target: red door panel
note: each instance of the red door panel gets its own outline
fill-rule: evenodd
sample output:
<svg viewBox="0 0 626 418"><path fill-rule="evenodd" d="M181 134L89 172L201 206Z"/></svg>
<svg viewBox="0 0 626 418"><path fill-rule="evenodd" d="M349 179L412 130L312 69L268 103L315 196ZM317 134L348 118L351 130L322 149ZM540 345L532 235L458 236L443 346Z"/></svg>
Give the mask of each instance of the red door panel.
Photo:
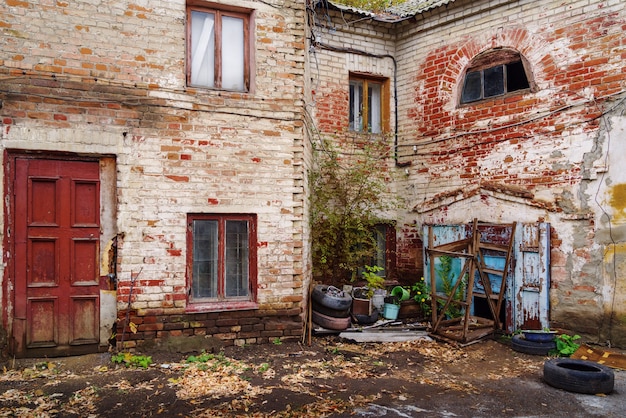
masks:
<svg viewBox="0 0 626 418"><path fill-rule="evenodd" d="M92 351L97 351L99 327L99 237L100 233L99 166L98 162L29 159L17 157L15 169L15 198L16 260L14 338L16 355L66 355Z"/></svg>
<svg viewBox="0 0 626 418"><path fill-rule="evenodd" d="M28 329L27 344L30 347L53 347L57 345L58 337L57 333L58 325L56 321L59 315L58 310L58 298L40 298L32 297L27 300L28 311L27 316Z"/></svg>

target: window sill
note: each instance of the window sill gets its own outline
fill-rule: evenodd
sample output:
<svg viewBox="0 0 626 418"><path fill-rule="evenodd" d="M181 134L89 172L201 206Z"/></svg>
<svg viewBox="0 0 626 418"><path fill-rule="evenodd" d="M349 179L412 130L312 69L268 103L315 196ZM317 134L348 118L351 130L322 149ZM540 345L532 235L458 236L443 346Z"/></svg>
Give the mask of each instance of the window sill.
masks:
<svg viewBox="0 0 626 418"><path fill-rule="evenodd" d="M473 101L465 103L459 103L458 108L463 108L477 105L481 105L485 103L494 102L498 100L505 100L508 98L518 96L522 96L526 94L535 92L529 88L527 88L505 93L500 95L483 98Z"/></svg>
<svg viewBox="0 0 626 418"><path fill-rule="evenodd" d="M259 308L258 302L248 301L225 301L223 302L189 303L184 311L187 313L194 313L217 312L231 311L254 310Z"/></svg>
<svg viewBox="0 0 626 418"><path fill-rule="evenodd" d="M222 96L223 94L230 95L228 94L237 95L251 95L250 89L237 90L225 89L207 86L188 84L185 90L187 94L188 93L198 95L217 95Z"/></svg>

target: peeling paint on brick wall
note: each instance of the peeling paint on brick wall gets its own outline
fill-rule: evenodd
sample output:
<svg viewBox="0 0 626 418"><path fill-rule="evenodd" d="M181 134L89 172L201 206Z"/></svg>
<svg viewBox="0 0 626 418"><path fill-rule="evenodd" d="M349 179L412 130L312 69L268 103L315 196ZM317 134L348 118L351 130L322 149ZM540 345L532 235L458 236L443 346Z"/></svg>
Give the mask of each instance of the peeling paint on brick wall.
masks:
<svg viewBox="0 0 626 418"><path fill-rule="evenodd" d="M304 2L232 0L221 3L253 11L253 85L248 93L189 88L185 77L186 1L153 1L140 5L123 0L100 3L81 1L67 3L5 2L1 6L0 96L1 150L33 152L46 156L98 157L113 162L115 190L108 196L114 205L114 213L106 215L112 228L103 239L102 252L117 233L124 235L117 243L117 308L121 319L130 305L138 333L126 332L125 346L130 349L150 339L164 339L177 333L196 335L215 334L230 344L261 343L276 338L300 339L307 266L303 256L306 237L303 223L305 151L302 115L304 76ZM244 314L188 312L186 268L186 217L188 213L252 213L257 215L257 283L255 308L246 310ZM3 318L3 327L11 328L10 313ZM127 324L118 320L118 340ZM233 318L237 324L221 324L222 318ZM217 318L212 324L198 325L208 317ZM132 289L133 277L142 271Z"/></svg>

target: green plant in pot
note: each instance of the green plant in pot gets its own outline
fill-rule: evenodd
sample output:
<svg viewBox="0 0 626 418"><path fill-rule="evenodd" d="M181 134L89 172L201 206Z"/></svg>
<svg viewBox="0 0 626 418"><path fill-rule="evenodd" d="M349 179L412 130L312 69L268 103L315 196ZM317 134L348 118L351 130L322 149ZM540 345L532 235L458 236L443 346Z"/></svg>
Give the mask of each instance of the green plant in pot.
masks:
<svg viewBox="0 0 626 418"><path fill-rule="evenodd" d="M384 277L378 275L377 273L383 270L380 266L365 266L362 276L366 283L366 287L357 287L353 289L353 313L359 315L372 315L374 305L372 300L375 295L376 291L384 289L385 279Z"/></svg>
<svg viewBox="0 0 626 418"><path fill-rule="evenodd" d="M571 336L567 334L558 334L555 339L556 344L556 348L549 353L551 355L555 355L561 357L569 357L577 351L581 344L576 343L575 341L581 338L579 335L575 335Z"/></svg>
<svg viewBox="0 0 626 418"><path fill-rule="evenodd" d="M373 296L376 289L384 289L385 285L385 278L376 274L379 272L385 270L381 267L377 266L364 266L365 271L362 272L362 276L365 280L367 284L367 295L370 299Z"/></svg>
<svg viewBox="0 0 626 418"><path fill-rule="evenodd" d="M328 139L323 139L315 145L313 164L309 172L310 192L310 220L312 265L313 275L316 280L339 287L353 280L364 260L373 259L376 254L377 244L374 232L375 226L383 221L380 215L389 211L395 205L387 192L387 181L390 175L386 168L385 161L389 158L387 144L384 140L352 144L350 150L348 144L341 144L341 149Z"/></svg>

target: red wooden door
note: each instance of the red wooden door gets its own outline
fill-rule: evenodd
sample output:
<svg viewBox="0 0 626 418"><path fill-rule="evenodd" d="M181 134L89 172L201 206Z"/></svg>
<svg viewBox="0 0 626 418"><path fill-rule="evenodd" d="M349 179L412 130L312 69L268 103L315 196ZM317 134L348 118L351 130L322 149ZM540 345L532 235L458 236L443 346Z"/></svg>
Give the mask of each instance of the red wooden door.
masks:
<svg viewBox="0 0 626 418"><path fill-rule="evenodd" d="M15 306L13 333L15 354L19 356L46 356L78 354L97 351L99 340L99 254L100 219L99 163L94 162L16 158L15 170L14 196L15 202Z"/></svg>

